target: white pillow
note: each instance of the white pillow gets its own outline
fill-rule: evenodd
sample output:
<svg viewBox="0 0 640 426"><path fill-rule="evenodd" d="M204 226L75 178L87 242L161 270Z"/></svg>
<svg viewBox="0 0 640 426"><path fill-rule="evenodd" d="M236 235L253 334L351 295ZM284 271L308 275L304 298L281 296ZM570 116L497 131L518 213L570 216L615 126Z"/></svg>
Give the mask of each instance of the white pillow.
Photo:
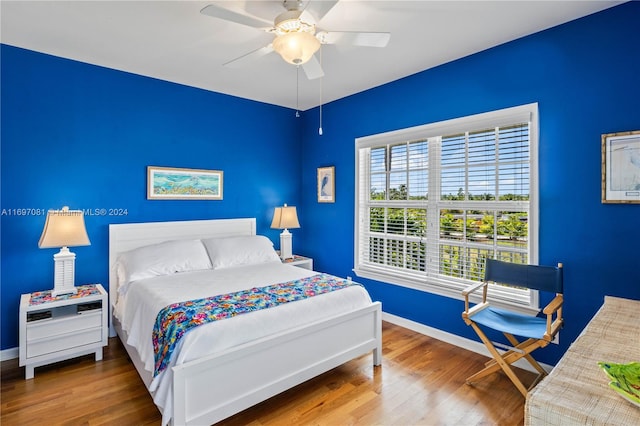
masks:
<svg viewBox="0 0 640 426"><path fill-rule="evenodd" d="M264 236L257 235L253 236L241 236L235 237L213 238L202 240L209 254L213 269L218 269L236 266L256 264L271 262L280 262L280 259L273 247L273 243Z"/></svg>
<svg viewBox="0 0 640 426"><path fill-rule="evenodd" d="M138 248L120 254L117 260L118 279L122 285L132 281L163 275L168 275L180 272L211 269L211 263L206 250L201 240L174 240Z"/></svg>

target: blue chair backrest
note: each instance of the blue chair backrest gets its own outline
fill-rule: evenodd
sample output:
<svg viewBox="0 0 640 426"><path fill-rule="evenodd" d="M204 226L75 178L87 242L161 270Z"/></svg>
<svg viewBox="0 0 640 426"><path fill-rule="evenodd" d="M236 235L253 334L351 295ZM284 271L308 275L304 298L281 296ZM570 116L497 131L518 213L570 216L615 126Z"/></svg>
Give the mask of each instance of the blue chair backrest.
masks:
<svg viewBox="0 0 640 426"><path fill-rule="evenodd" d="M485 281L490 281L503 284L556 293L563 293L563 276L562 267L542 266L518 264L500 261L492 259L487 259L485 266Z"/></svg>

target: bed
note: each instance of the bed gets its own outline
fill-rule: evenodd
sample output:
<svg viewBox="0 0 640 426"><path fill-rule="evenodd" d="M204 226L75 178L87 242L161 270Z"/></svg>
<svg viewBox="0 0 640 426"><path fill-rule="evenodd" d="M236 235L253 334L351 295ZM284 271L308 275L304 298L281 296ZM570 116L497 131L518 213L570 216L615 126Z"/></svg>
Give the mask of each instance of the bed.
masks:
<svg viewBox="0 0 640 426"><path fill-rule="evenodd" d="M256 218L116 224L109 225L109 285L112 335L119 336L139 374L163 416L163 424L213 424L359 356L372 352L373 365L381 365L381 304L372 301L362 286L352 285L329 293L199 326L183 335L164 371L158 372L156 359L150 361L149 348L151 342L149 318L157 314L158 309L177 296L181 300L191 300L205 297L205 292L227 294L240 289L274 285L278 282L311 280L319 276L316 272L270 260L256 264L219 264L238 251L237 241L256 241L267 238L256 236ZM165 245L171 245L173 252L166 264L155 264L145 270L155 270L151 275L134 275L138 263L131 264L132 254L163 246L160 258L166 253ZM212 267L202 266L201 253L194 242L202 242ZM172 262L180 256L185 257L176 274L164 273L164 268L175 267ZM271 256L252 247L248 252Z"/></svg>

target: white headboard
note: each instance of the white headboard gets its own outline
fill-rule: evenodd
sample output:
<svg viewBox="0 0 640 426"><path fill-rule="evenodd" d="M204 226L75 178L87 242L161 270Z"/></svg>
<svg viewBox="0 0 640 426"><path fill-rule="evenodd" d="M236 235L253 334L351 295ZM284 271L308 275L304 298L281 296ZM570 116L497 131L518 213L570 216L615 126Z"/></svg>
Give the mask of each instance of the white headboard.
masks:
<svg viewBox="0 0 640 426"><path fill-rule="evenodd" d="M198 239L256 234L256 218L240 218L236 219L202 220L186 221L158 222L115 224L109 224L109 288L110 292L116 288L116 276L114 265L119 254L123 252L144 246L171 240Z"/></svg>

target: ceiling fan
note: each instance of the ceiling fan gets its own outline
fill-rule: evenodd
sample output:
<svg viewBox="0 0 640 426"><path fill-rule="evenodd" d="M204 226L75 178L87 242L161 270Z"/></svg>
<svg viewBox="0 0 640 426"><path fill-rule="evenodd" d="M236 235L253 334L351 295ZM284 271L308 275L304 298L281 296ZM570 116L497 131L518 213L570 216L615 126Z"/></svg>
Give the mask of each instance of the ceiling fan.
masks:
<svg viewBox="0 0 640 426"><path fill-rule="evenodd" d="M375 47L386 47L390 38L390 32L337 32L320 29L316 25L339 1L281 0L277 1L247 2L233 2L244 6L233 8L232 2L222 2L209 5L200 10L202 14L262 30L274 34L275 38L271 43L223 64L227 66L239 66L257 59L276 50L286 62L302 67L308 79L316 79L324 75L321 65L314 54L319 50L322 44L334 44ZM266 15L280 12L272 22L255 14ZM248 10L251 6L252 12Z"/></svg>

